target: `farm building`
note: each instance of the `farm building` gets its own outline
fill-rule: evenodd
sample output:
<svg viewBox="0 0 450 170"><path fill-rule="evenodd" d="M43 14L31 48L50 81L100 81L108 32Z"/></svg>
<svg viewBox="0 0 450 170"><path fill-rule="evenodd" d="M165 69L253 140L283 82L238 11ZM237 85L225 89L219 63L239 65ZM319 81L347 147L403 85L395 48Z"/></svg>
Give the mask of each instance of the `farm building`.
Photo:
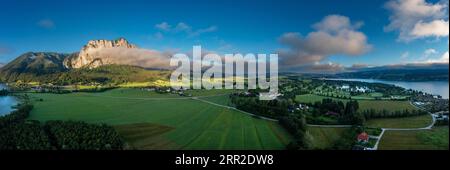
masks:
<svg viewBox="0 0 450 170"><path fill-rule="evenodd" d="M360 133L357 137L357 141L359 142L366 143L369 141L369 135L365 132Z"/></svg>

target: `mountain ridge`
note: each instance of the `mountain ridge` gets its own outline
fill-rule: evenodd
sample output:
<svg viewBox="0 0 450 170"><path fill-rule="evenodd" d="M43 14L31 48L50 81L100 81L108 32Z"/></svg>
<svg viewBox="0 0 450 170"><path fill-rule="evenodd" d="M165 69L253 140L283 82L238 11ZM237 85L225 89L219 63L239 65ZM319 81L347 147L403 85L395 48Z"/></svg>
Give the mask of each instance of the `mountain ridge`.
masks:
<svg viewBox="0 0 450 170"><path fill-rule="evenodd" d="M158 52L144 49L140 49L135 45L130 43L124 38L119 38L115 40L90 40L87 44L82 47L80 51L68 54L64 53L48 52L28 52L21 55L12 61L0 68L0 82L15 82L20 80L27 82L35 81L40 82L58 82L66 84L67 82L74 83L81 81L85 83L89 81L104 82L148 81L153 80L150 76L166 79L167 72L164 71L164 67L143 67L150 64L156 66L165 64L167 60L161 60ZM162 75L156 74L158 72L165 73ZM144 66L138 65L143 63Z"/></svg>

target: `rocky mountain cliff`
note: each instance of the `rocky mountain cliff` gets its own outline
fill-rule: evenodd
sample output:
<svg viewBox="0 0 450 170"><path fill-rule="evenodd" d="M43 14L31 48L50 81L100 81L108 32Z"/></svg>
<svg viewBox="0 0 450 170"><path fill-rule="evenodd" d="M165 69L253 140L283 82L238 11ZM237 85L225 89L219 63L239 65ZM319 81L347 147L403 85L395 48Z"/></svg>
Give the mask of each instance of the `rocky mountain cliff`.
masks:
<svg viewBox="0 0 450 170"><path fill-rule="evenodd" d="M64 61L64 66L67 68L80 68L84 67L91 68L95 68L102 65L115 64L123 64L115 58L110 56L114 54L109 54L105 51L113 49L137 49L137 45L131 44L124 38L120 38L112 41L106 40L93 40L89 41L87 45L84 46L78 54L71 57L66 58Z"/></svg>

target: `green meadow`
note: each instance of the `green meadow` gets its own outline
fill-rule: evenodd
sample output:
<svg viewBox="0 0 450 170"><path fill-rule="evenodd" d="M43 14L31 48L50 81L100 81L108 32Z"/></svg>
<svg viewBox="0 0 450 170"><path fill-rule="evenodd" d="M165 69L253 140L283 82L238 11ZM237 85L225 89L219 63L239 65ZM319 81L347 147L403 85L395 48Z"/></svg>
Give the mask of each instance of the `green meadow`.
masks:
<svg viewBox="0 0 450 170"><path fill-rule="evenodd" d="M391 112L398 111L402 111L406 109L411 110L417 109L408 102L410 101L404 101L382 100L363 100L357 99L357 100L359 104L359 110L368 110L372 109L380 111L382 110L393 111ZM313 103L328 98L332 98L330 99L341 101L345 103L345 102L349 100L321 96L313 94L307 94L303 95L297 95L296 97L296 101L304 103Z"/></svg>
<svg viewBox="0 0 450 170"><path fill-rule="evenodd" d="M308 132L311 136L312 138L313 148L316 149L330 149L338 140L342 138L344 132L350 128L340 128L320 127L308 127Z"/></svg>
<svg viewBox="0 0 450 170"><path fill-rule="evenodd" d="M388 131L384 134L379 146L379 150L449 150L449 126L438 126L430 130L405 131Z"/></svg>
<svg viewBox="0 0 450 170"><path fill-rule="evenodd" d="M114 126L117 130L126 140L131 149L258 149L284 149L292 138L278 123L255 118L239 112L193 99L172 94L163 94L135 89L116 89L101 93L81 93L59 94L29 93L35 107L31 113L29 119L42 121L53 120L79 120L91 123L105 123ZM195 96L207 95L215 95L214 91L195 93ZM218 101L227 101L222 97L212 98ZM218 94L223 95L221 90Z"/></svg>
<svg viewBox="0 0 450 170"><path fill-rule="evenodd" d="M388 128L421 128L429 126L432 122L432 118L431 115L425 114L427 115L414 116L410 117L394 118L381 118L368 120L365 125L369 127Z"/></svg>

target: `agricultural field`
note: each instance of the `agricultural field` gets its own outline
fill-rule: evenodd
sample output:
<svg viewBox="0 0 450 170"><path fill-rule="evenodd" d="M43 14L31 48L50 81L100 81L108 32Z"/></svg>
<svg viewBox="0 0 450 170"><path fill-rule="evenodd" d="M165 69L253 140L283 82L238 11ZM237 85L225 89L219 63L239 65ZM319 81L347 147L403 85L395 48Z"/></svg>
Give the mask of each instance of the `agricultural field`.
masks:
<svg viewBox="0 0 450 170"><path fill-rule="evenodd" d="M421 128L426 127L432 123L432 118L430 115L426 114L427 115L414 116L410 117L394 118L385 118L371 119L367 121L365 125L369 127L391 128Z"/></svg>
<svg viewBox="0 0 450 170"><path fill-rule="evenodd" d="M368 110L373 109L378 111L382 111L384 109L392 112L397 111L402 111L406 109L411 110L417 109L408 102L410 101L403 101L381 100L357 100L359 104L359 110ZM311 94L307 94L305 95L297 95L296 97L296 101L304 103L313 103L327 98L331 98L332 97L327 97ZM345 102L349 100L344 99L332 98L334 100L341 101L345 103Z"/></svg>
<svg viewBox="0 0 450 170"><path fill-rule="evenodd" d="M233 104L232 104L229 96L227 95L221 95L217 96L212 96L200 97L200 99L204 100L218 104L228 106L233 106Z"/></svg>
<svg viewBox="0 0 450 170"><path fill-rule="evenodd" d="M260 119L238 112L189 98L171 94L158 94L154 92L144 92L138 89L116 89L100 93L80 93L60 94L28 93L35 106L31 113L29 119L42 121L53 120L79 120L91 123L105 123L113 126L124 136L131 148L138 149L258 149L283 149L291 141L291 137L278 123ZM214 93L210 91L207 95Z"/></svg>
<svg viewBox="0 0 450 170"><path fill-rule="evenodd" d="M439 126L432 129L433 130L409 131L387 131L380 142L379 149L382 150L449 150L449 126Z"/></svg>
<svg viewBox="0 0 450 170"><path fill-rule="evenodd" d="M312 137L313 148L316 149L328 149L333 146L334 143L342 137L342 134L349 128L337 128L319 127L308 127L308 132Z"/></svg>

